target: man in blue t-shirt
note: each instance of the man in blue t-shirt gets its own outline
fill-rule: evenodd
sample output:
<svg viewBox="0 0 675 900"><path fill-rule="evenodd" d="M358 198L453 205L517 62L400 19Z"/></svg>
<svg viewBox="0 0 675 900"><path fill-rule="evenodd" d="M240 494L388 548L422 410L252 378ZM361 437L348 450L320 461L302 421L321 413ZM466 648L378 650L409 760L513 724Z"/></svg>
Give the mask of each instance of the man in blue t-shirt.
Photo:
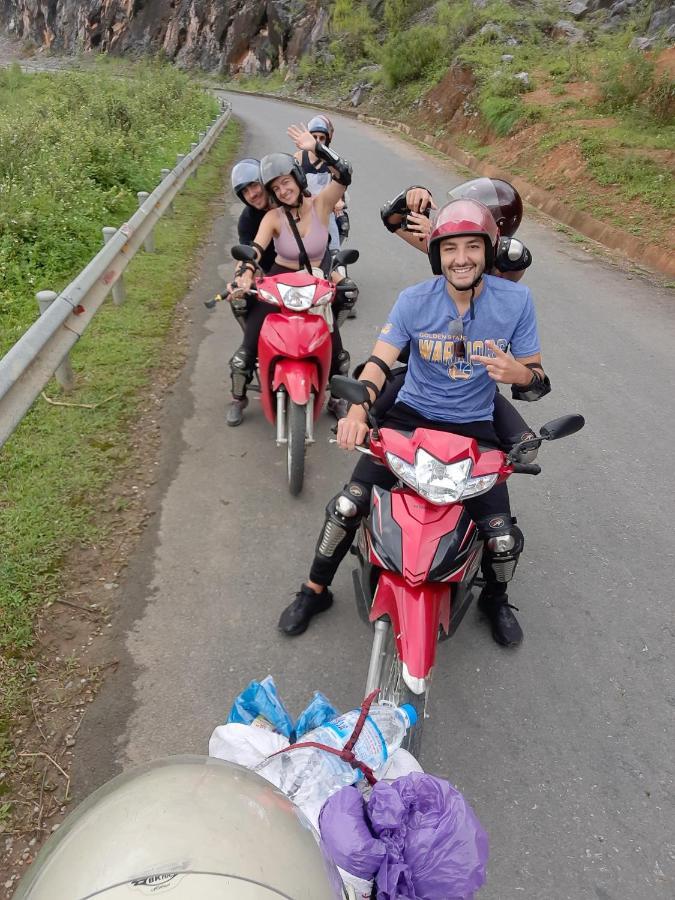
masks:
<svg viewBox="0 0 675 900"><path fill-rule="evenodd" d="M551 389L542 367L534 308L528 287L485 274L492 267L499 232L489 209L475 199L452 200L440 211L429 242L429 257L436 277L402 291L360 376L374 401L401 349L410 344L411 352L405 380L394 407L385 415L382 426L407 431L422 427L449 431L499 446L492 419L497 382L511 385L514 398L536 400ZM397 482L394 474L368 456L362 456L344 490L329 503L309 578L280 617L279 628L290 636L304 632L312 616L332 605L332 594L328 588L353 539L361 519L369 511L371 488L376 485L389 490ZM507 600L506 583L511 580L525 539L512 517L506 484L502 481L485 494L462 501L484 540L482 568L486 583L478 605L491 623L493 638L503 646L516 646L522 639L522 631ZM369 430L364 409L356 404L338 424L338 444L347 450L361 444Z"/></svg>

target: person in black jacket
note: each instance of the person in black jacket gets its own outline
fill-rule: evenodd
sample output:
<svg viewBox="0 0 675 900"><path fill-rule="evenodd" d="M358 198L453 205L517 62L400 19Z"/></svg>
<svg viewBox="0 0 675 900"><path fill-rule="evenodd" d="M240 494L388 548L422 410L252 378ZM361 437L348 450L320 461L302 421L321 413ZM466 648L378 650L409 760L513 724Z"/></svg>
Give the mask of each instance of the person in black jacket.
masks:
<svg viewBox="0 0 675 900"><path fill-rule="evenodd" d="M236 163L232 170L231 177L233 191L244 205L238 221L238 235L240 244L252 245L261 222L266 212L271 208L269 195L260 181L260 165L259 160L252 158L246 158ZM270 245L263 254L259 264L266 275L274 263L274 248Z"/></svg>
<svg viewBox="0 0 675 900"><path fill-rule="evenodd" d="M231 172L232 190L244 206L239 217L237 227L239 243L252 246L261 222L270 207L270 196L260 181L260 161L254 158L245 158L236 163ZM227 413L226 420L228 425L236 426L242 423L244 405L240 399L233 398ZM237 299L237 308L232 307L235 316L246 319L254 300L249 294ZM268 274L275 261L274 246L270 245L262 254L259 264L264 273ZM236 374L231 364L233 379Z"/></svg>

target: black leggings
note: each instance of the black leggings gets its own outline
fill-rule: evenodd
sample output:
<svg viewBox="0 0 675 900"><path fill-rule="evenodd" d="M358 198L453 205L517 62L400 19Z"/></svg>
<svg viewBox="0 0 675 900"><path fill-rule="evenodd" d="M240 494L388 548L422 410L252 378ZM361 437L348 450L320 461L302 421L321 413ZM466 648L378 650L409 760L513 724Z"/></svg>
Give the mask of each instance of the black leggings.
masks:
<svg viewBox="0 0 675 900"><path fill-rule="evenodd" d="M242 346L253 359L257 358L259 334L265 319L270 313L278 312L278 307L272 304L266 303L255 298L250 303L247 310ZM339 357L343 350L339 329L334 321L331 337L332 348L330 376L339 372ZM275 263L267 274L274 275L294 272L298 270L282 267ZM333 312L336 319L341 307L339 294L333 304Z"/></svg>
<svg viewBox="0 0 675 900"><path fill-rule="evenodd" d="M384 416L381 425L401 431L411 431L417 428L428 428L475 438L482 444L498 447L500 443L491 420L466 423L448 423L432 421L424 418L406 404L398 403ZM463 501L464 506L480 530L486 530L487 523L497 518L502 518L507 526L511 524L511 510L507 485L502 481L485 494ZM397 478L386 466L368 455L362 455L353 472L349 483L355 482L363 487L368 503L374 485L390 491L397 482ZM310 571L310 580L322 586L330 585L341 561L347 553L353 537L353 533L340 544L332 556L328 557L316 553ZM361 511L364 515L368 511L364 507Z"/></svg>

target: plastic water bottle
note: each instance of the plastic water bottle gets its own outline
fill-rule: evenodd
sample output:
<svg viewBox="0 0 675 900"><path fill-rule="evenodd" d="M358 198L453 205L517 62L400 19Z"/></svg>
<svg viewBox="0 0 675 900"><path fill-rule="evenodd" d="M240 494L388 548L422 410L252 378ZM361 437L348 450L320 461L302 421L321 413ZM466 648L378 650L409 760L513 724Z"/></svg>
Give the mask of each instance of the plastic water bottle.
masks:
<svg viewBox="0 0 675 900"><path fill-rule="evenodd" d="M261 763L256 769L258 773L277 786L313 820L327 798L342 787L363 778L363 773L335 755L316 748L303 748L281 753ZM374 770L382 766L392 753L399 748L407 730L417 722L417 714L413 706L407 704L400 707L377 705L372 706L353 749L356 758ZM339 750L344 747L352 733L361 712L356 708L303 735L300 743L313 741Z"/></svg>

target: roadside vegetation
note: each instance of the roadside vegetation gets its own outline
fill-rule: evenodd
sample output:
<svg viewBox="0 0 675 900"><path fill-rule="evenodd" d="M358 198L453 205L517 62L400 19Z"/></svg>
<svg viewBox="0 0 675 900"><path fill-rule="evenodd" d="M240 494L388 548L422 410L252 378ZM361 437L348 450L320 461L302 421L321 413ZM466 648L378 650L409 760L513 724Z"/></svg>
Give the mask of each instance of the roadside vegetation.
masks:
<svg viewBox="0 0 675 900"><path fill-rule="evenodd" d="M329 41L325 47L301 59L297 72L280 87L278 74L273 73L269 89L322 102L348 104L355 85L364 85L358 111L419 126L425 133L448 139L482 159L565 195L569 202L620 227L667 242L675 201L672 172L675 161L675 60L665 45L657 42L647 54L630 46L635 37L645 33L652 3L637 4L622 28L603 30L603 12L573 24L574 36L559 27L560 20L571 18L562 4L553 0L510 2L506 0L385 0L381 17L374 19L365 1L337 0L333 6ZM570 190L570 184L581 178L585 189Z"/></svg>
<svg viewBox="0 0 675 900"><path fill-rule="evenodd" d="M0 453L0 831L14 813L9 784L18 749L10 743L17 719L25 711L40 668L35 645L35 617L61 595L63 558L71 548L105 539L105 527L95 513L106 488L134 459L127 433L138 418L173 322L176 305L187 292L194 256L209 224L209 207L222 192L227 169L237 144L237 126L231 122L198 172L174 202L176 214L162 219L156 229L156 254L138 253L125 274L126 302L118 308L107 301L71 354L77 388L65 397L53 381L44 393L69 405L55 406L40 398ZM136 190L151 190L159 182L161 168L175 166L177 152L186 152L199 130L204 130L218 111L217 102L172 67L145 64L134 67L124 80L104 74L23 75L15 69L0 74L0 347L3 353L36 317L35 290L63 288L102 246L101 226L123 224L137 207Z"/></svg>

